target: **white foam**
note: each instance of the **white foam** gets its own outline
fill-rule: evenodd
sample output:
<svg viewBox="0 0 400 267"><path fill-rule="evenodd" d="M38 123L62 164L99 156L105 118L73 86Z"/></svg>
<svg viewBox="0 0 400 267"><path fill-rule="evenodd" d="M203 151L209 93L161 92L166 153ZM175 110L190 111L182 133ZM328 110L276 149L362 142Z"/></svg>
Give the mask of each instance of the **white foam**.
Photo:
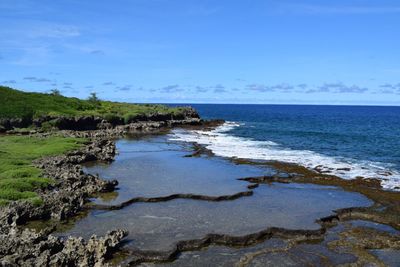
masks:
<svg viewBox="0 0 400 267"><path fill-rule="evenodd" d="M322 154L307 150L295 150L284 147L274 142L268 141L258 141L234 136L227 134L227 132L242 125L234 122L227 122L211 131L191 130L176 130L171 134L170 139L175 141L192 142L200 144L211 150L216 156L274 161L278 161L297 164L310 169L318 168L318 170L330 174L335 175L344 179L353 179L357 177L372 178L380 179L383 188L393 190L397 187L400 187L400 173L394 170L390 170L390 166L380 162L358 161L351 159L330 157Z"/></svg>

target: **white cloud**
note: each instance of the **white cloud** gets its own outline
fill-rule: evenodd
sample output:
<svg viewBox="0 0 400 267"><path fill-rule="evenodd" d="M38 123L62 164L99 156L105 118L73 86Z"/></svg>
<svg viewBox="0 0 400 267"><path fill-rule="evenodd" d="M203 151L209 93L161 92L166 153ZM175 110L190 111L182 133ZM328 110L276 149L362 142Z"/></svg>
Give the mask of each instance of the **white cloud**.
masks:
<svg viewBox="0 0 400 267"><path fill-rule="evenodd" d="M41 26L33 28L28 34L30 38L67 38L80 36L81 34L80 30L77 27L68 25L47 25L45 26Z"/></svg>
<svg viewBox="0 0 400 267"><path fill-rule="evenodd" d="M379 14L400 13L400 6L356 6L344 5L340 6L336 5L319 5L297 4L283 4L278 6L279 11L284 12L288 12L302 14L316 14L314 15L323 14Z"/></svg>

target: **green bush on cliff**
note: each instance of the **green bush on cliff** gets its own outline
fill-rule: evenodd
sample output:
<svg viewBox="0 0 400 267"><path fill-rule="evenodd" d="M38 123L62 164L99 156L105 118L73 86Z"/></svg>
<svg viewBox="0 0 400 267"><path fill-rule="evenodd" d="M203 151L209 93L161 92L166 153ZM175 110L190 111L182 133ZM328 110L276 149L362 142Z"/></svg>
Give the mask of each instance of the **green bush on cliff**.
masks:
<svg viewBox="0 0 400 267"><path fill-rule="evenodd" d="M118 124L122 122L123 120L124 119L120 116L116 114L112 113L108 113L104 115L104 119L108 121L110 123L114 124Z"/></svg>
<svg viewBox="0 0 400 267"><path fill-rule="evenodd" d="M4 205L12 201L24 199L39 205L41 201L35 190L48 186L52 183L52 179L41 177L41 170L32 165L33 160L46 156L61 154L67 151L79 148L85 140L76 138L52 137L44 138L25 136L0 136L0 205Z"/></svg>
<svg viewBox="0 0 400 267"><path fill-rule="evenodd" d="M125 114L124 117L124 123L127 124L135 121L137 118L139 114L133 113L127 113L129 114Z"/></svg>

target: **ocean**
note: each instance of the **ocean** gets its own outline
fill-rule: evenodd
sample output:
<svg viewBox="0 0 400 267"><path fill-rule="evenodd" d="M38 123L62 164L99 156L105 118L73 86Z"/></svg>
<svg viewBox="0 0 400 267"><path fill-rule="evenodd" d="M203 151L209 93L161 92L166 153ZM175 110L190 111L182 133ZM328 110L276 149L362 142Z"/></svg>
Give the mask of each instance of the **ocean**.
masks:
<svg viewBox="0 0 400 267"><path fill-rule="evenodd" d="M382 180L382 186L389 190L400 190L400 107L350 106L285 105L247 105L213 104L190 104L197 110L203 119L225 119L226 123L211 132L177 130L171 135L171 139L186 142L196 142L206 146L219 156L279 161L298 164L311 169L315 168L340 177L344 179L353 179L359 176L366 178L377 178Z"/></svg>

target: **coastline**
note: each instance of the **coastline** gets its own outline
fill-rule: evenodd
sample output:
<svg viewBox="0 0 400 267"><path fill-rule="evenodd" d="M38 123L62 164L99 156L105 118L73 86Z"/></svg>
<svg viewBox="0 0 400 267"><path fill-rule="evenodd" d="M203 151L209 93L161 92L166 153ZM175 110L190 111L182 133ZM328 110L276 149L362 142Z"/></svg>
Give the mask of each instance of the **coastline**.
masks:
<svg viewBox="0 0 400 267"><path fill-rule="evenodd" d="M46 157L35 161L34 165L43 170L44 176L52 178L56 181L56 185L38 192L44 203L38 206L26 201L16 201L4 206L0 207L0 243L5 244L0 250L1 265L12 266L50 265L57 266L70 264L77 265L83 264L88 266L103 265L104 261L125 236L127 232L119 229L111 231L101 238L94 236L85 242L82 238L70 238L63 240L50 234L55 229L49 228L38 232L18 227L32 220L50 220L63 221L76 215L89 200L89 197L102 192L109 192L113 191L118 182L104 180L97 176L84 173L81 164L92 161L112 162L116 152L114 139L130 133L148 133L180 125L194 125L204 123L196 116L175 120L147 121L114 126L106 124L107 127L94 130L83 131L63 130L48 133L30 132L29 134L44 138L56 135L67 137L75 137L86 138L90 140L83 148L76 151L69 152L64 155ZM9 134L16 134L12 130ZM73 121L82 121L77 118Z"/></svg>
<svg viewBox="0 0 400 267"><path fill-rule="evenodd" d="M367 184L355 184L355 189L359 186L372 189L377 194L372 205L368 207L361 207L357 206L346 208L333 210L328 216L318 218L317 222L321 227L315 231L306 231L299 229L295 230L276 227L269 227L259 231L244 235L232 235L219 232L205 235L197 239L185 239L174 244L173 248L164 251L156 250L126 249L123 255L129 260L123 261L124 265L134 264L134 265L146 262L155 263L175 262L180 260L180 255L190 251L201 251L204 249L214 249L215 246L234 247L252 247L271 239L281 239L296 243L296 241L310 243L317 242L324 239L327 232L339 225L354 221L366 221L375 223L378 225L390 225L395 229L400 229L398 218L399 213L395 212L391 209L396 202L387 202L386 191L375 187L373 183ZM398 249L398 237L393 240L384 234L379 232L369 231L371 229L360 227L360 235L357 240L364 242L369 241L362 249L373 248L373 247ZM258 177L248 177L239 180L250 182L247 189L255 189L266 184L271 184L281 183L301 184L301 180L297 183L296 179L289 181L292 177L283 174L280 176L270 177L266 176ZM104 211L112 211L126 208L132 204L139 202L150 202L169 201L173 198L181 196L174 195L153 199L135 198L123 203L112 205L95 205L89 209ZM212 155L212 153L203 146L193 144L192 153L186 154L186 158L196 157L213 158L219 158ZM265 165L265 163L255 162L238 162L234 159L224 159L235 164L244 165ZM332 181L331 185L349 192L357 192L357 190L352 190L344 188ZM366 258L361 254L358 263L366 262ZM329 187L330 182L329 179L324 182L322 187ZM375 235L377 240L369 240L369 235ZM303 183L314 184L319 184L311 180ZM314 172L315 179L321 174ZM350 244L351 242L342 241L345 244ZM196 255L201 252L194 253ZM398 194L393 192L394 195Z"/></svg>
<svg viewBox="0 0 400 267"><path fill-rule="evenodd" d="M69 263L93 266L99 265L104 266L107 262L118 249L127 232L121 229L112 230L103 237L93 237L86 241L78 237L71 237L64 239L51 235L54 229L45 229L38 233L27 229L23 230L17 226L23 224L32 219L47 219L51 218L61 221L71 218L83 209L120 209L135 202L161 202L179 198L185 198L209 201L228 201L252 195L252 190L264 183L307 183L339 186L347 191L358 192L374 200L375 204L371 207L364 208L354 207L337 210L331 215L319 219L320 229L314 231L306 230L290 230L282 228L270 227L259 232L243 236L234 236L222 234L210 234L200 239L188 240L179 242L172 251L142 251L138 250L129 252L130 264L137 264L143 262L161 262L175 260L179 254L188 251L196 250L213 245L234 246L247 246L257 244L269 239L278 237L287 240L298 240L295 242L306 242L323 239L324 235L329 229L342 222L360 219L390 225L400 230L398 205L399 201L399 194L385 191L380 188L373 182L354 183L344 180L345 184L338 182L344 179L324 176L315 172L302 170L300 166L290 165L278 162L274 163L263 163L237 159L231 159L234 164L268 164L279 170L289 173L289 176L281 176L245 177L241 180L249 182L248 190L236 195L213 197L202 195L184 194L155 198L136 198L116 206L87 205L89 196L102 192L112 192L117 184L117 181L105 181L96 176L84 173L80 164L90 161L112 162L115 156L115 143L113 139L132 133L146 134L159 131L173 126L194 127L199 127L211 130L223 122L217 121L205 123L198 119L167 122L140 122L96 131L76 131L64 130L56 133L65 136L70 136L90 138L92 141L79 151L72 152L65 155L41 159L35 163L42 168L48 176L52 177L61 182L57 198L43 191L43 196L47 205L37 209L26 203L18 203L8 211L3 210L1 219L2 223L1 236L2 240L15 240L2 250L2 254L7 256L3 258L3 262L12 261L21 263L22 259L26 260L27 254L37 250L36 258L30 258L31 263L60 265ZM193 145L193 153L188 157L196 157L204 154L209 156L213 154L202 146ZM396 247L397 242L388 241L384 247ZM371 241L370 246L382 244ZM47 246L47 252L38 252ZM10 253L14 250L18 251L17 255ZM373 233L380 237L380 233Z"/></svg>

